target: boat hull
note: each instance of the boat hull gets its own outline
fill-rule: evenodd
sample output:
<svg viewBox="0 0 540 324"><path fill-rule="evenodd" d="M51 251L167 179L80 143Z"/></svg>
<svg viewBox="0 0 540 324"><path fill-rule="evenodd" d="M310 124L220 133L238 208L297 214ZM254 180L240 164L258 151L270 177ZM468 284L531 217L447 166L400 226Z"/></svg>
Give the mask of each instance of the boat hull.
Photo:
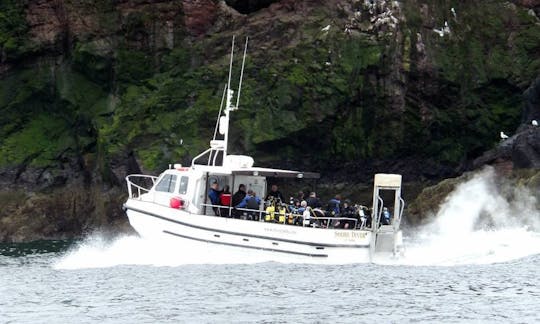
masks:
<svg viewBox="0 0 540 324"><path fill-rule="evenodd" d="M198 242L202 244L218 245L247 250L259 250L303 258L317 259L330 262L349 263L370 262L370 250L371 232L363 230L324 229L236 219L193 214L180 210L136 199L129 199L124 206L131 225L141 236L152 239L173 238L180 244L185 241Z"/></svg>

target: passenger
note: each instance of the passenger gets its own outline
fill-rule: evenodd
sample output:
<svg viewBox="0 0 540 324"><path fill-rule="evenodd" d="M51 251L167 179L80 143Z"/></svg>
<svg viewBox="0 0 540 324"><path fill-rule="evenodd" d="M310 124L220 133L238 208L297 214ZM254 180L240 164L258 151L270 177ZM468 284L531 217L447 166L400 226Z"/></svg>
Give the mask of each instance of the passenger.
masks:
<svg viewBox="0 0 540 324"><path fill-rule="evenodd" d="M271 189L267 196L265 200L270 200L272 196L273 198L274 199L279 199L280 202L285 202L281 193L278 189L278 186L274 184L274 185L271 186Z"/></svg>
<svg viewBox="0 0 540 324"><path fill-rule="evenodd" d="M215 206L220 205L220 196L222 191L219 190L218 184L215 180L211 185L211 187L208 193L208 197L210 198L210 201L213 206L212 207L216 216L220 216L220 211L218 207Z"/></svg>
<svg viewBox="0 0 540 324"><path fill-rule="evenodd" d="M245 198L246 194L246 188L244 184L240 184L237 192L232 196L232 200L231 204L234 208L235 207ZM233 210L232 216L236 218L238 218L239 217L241 213L239 211Z"/></svg>
<svg viewBox="0 0 540 324"><path fill-rule="evenodd" d="M381 222L384 225L390 225L391 223L391 216L392 216L390 212L387 207L384 207L383 210Z"/></svg>
<svg viewBox="0 0 540 324"><path fill-rule="evenodd" d="M312 208L319 208L323 205L319 202L321 201L316 197L316 193L315 192L311 192L308 199L306 201L308 206Z"/></svg>
<svg viewBox="0 0 540 324"><path fill-rule="evenodd" d="M239 208L244 208L254 210L259 210L261 199L257 197L255 192L254 191L250 189L245 197L237 206L234 207ZM248 212L247 215L248 215L250 219L258 219L257 215L256 214L252 212Z"/></svg>
<svg viewBox="0 0 540 324"><path fill-rule="evenodd" d="M341 211L340 217L357 219L357 209L353 206L351 204L350 200L346 199L343 204ZM340 228L349 229L349 228L354 229L356 221L352 220L344 220L340 221L341 225Z"/></svg>
<svg viewBox="0 0 540 324"><path fill-rule="evenodd" d="M230 207L231 205L231 196L230 189L229 185L225 185L223 191L220 196L220 205ZM222 217L229 217L231 216L230 209L228 208L220 208L220 213Z"/></svg>
<svg viewBox="0 0 540 324"><path fill-rule="evenodd" d="M304 210L305 211L307 207L307 202L304 200L302 200L300 204L300 206L297 210L298 214L303 214Z"/></svg>
<svg viewBox="0 0 540 324"><path fill-rule="evenodd" d="M327 211L332 215L330 216L335 216L340 214L341 196L338 194L328 202L328 206Z"/></svg>
<svg viewBox="0 0 540 324"><path fill-rule="evenodd" d="M294 217L294 222L293 220L294 225L302 225L304 220L303 217L307 207L307 202L304 200L302 200L299 207L295 210L296 217ZM308 214L309 216L309 211Z"/></svg>
<svg viewBox="0 0 540 324"><path fill-rule="evenodd" d="M305 196L303 191L299 191L297 196L296 199L301 202L301 201L305 200Z"/></svg>
<svg viewBox="0 0 540 324"><path fill-rule="evenodd" d="M303 213L302 218L302 225L305 226L310 226L311 224L311 215L312 211L311 207L307 206L307 201L306 204L306 208Z"/></svg>

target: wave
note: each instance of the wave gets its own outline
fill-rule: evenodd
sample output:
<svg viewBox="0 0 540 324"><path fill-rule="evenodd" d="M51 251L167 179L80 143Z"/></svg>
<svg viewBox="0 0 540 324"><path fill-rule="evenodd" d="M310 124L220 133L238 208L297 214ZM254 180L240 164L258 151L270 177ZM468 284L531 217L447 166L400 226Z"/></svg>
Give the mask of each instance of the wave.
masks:
<svg viewBox="0 0 540 324"><path fill-rule="evenodd" d="M526 188L518 186L497 176L493 168L488 167L474 175L471 179L457 186L440 207L431 223L417 230L417 234L412 236L407 243L405 257L399 263L413 265L447 265L484 264L505 262L540 253L540 215L535 197Z"/></svg>

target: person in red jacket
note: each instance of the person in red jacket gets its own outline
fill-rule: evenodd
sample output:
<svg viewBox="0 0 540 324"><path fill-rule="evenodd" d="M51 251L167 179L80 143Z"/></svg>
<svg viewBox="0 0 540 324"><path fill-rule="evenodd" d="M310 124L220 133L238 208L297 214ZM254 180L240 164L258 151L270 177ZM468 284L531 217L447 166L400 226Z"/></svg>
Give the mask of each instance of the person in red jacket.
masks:
<svg viewBox="0 0 540 324"><path fill-rule="evenodd" d="M231 198L230 187L226 184L220 196L220 205L230 207L231 205ZM229 208L221 208L221 216L224 217L230 217Z"/></svg>

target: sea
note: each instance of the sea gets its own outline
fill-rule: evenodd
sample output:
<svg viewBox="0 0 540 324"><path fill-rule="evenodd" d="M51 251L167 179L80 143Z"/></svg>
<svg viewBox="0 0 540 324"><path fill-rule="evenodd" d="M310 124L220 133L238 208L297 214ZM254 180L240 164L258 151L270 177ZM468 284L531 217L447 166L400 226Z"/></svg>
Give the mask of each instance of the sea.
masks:
<svg viewBox="0 0 540 324"><path fill-rule="evenodd" d="M457 187L425 226L404 228L406 249L403 257L378 259L370 263L353 264L346 261L330 264L307 258L287 257L280 254L201 245L179 247L167 241L152 241L133 235L104 236L99 233L92 233L77 241L46 241L0 245L0 323L412 323L540 323L540 212L533 194L510 184L502 185L491 169L479 173L467 182Z"/></svg>

